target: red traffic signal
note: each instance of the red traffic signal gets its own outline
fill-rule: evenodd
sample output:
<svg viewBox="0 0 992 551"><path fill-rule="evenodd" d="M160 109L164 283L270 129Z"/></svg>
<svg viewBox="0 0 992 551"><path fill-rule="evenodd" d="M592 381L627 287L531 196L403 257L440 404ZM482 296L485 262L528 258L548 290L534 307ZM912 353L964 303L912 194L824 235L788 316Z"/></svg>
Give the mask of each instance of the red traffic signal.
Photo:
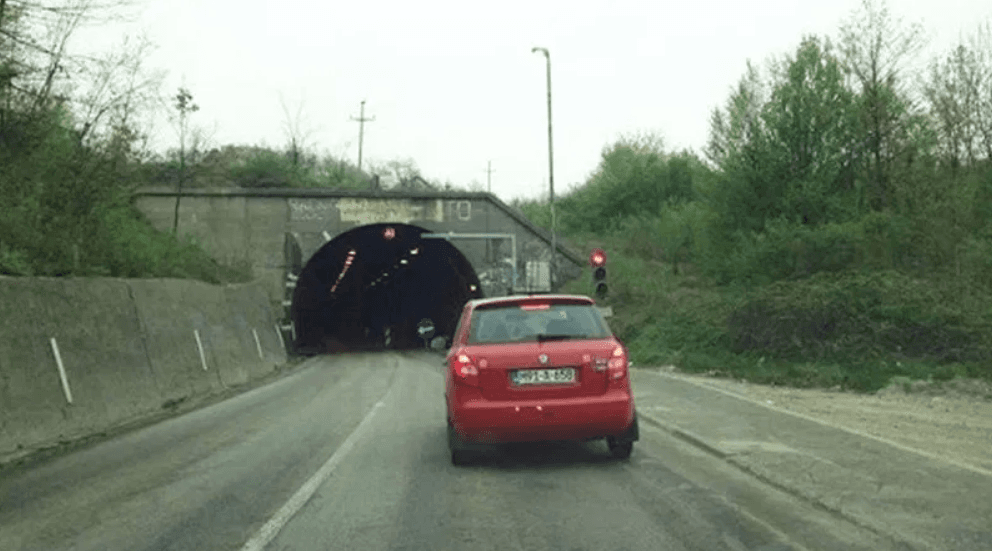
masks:
<svg viewBox="0 0 992 551"><path fill-rule="evenodd" d="M386 227L382 233L384 239L389 240L393 239L396 235L396 230L392 227Z"/></svg>
<svg viewBox="0 0 992 551"><path fill-rule="evenodd" d="M601 248L594 248L591 252L589 258L590 265L593 269L592 274L592 279L595 296L599 299L604 299L608 291L608 285L606 281L607 277L607 271L605 266L607 259L606 254Z"/></svg>
<svg viewBox="0 0 992 551"><path fill-rule="evenodd" d="M607 258L605 253L602 249L598 248L594 248L591 252L589 258L589 262L592 267L599 268L605 266Z"/></svg>

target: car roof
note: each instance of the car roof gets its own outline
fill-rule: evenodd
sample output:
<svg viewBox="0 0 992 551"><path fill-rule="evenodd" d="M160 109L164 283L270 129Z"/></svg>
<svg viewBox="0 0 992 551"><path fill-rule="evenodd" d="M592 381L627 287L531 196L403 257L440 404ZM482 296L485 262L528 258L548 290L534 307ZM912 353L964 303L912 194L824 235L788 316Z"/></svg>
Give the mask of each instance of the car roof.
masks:
<svg viewBox="0 0 992 551"><path fill-rule="evenodd" d="M507 305L512 305L531 302L540 302L542 301L568 303L574 303L594 305L595 301L589 297L583 295L565 294L523 294L471 300L467 304L474 310L480 308L486 308Z"/></svg>

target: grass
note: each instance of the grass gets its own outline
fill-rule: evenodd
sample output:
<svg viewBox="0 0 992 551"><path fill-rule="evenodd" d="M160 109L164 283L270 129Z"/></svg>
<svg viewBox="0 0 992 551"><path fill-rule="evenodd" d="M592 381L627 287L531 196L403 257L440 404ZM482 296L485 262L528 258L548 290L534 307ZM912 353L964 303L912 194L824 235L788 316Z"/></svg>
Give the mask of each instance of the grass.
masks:
<svg viewBox="0 0 992 551"><path fill-rule="evenodd" d="M0 275L27 276L52 276L197 279L213 283L233 283L250 281L253 275L250 261L241 258L219 263L192 239L176 239L172 233L157 230L133 206L119 206L101 209L84 224L79 224L77 229L47 228L44 233L30 235L12 243L0 242ZM3 234L4 225L0 223L0 234Z"/></svg>

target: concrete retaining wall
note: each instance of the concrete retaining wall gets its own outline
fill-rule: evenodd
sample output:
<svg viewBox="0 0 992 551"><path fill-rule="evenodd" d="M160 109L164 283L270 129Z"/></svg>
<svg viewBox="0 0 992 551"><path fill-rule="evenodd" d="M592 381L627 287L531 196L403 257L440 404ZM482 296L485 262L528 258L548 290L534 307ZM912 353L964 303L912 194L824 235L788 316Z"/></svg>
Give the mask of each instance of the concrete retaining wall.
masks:
<svg viewBox="0 0 992 551"><path fill-rule="evenodd" d="M234 286L217 286L189 280L125 280L105 278L0 278L0 462L42 448L93 434L157 413L169 404L219 391L268 374L288 359L275 328L276 320L264 287L259 283ZM68 400L52 344L55 338L72 401ZM203 351L202 361L196 338L198 334Z"/></svg>

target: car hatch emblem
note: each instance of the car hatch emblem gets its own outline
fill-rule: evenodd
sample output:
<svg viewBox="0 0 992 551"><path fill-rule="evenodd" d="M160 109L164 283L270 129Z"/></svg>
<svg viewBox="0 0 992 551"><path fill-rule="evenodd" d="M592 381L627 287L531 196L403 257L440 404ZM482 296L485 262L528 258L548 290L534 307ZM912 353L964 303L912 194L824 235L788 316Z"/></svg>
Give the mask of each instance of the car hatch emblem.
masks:
<svg viewBox="0 0 992 551"><path fill-rule="evenodd" d="M548 360L548 356L546 354L543 354L539 355L538 359L541 364L547 364Z"/></svg>

